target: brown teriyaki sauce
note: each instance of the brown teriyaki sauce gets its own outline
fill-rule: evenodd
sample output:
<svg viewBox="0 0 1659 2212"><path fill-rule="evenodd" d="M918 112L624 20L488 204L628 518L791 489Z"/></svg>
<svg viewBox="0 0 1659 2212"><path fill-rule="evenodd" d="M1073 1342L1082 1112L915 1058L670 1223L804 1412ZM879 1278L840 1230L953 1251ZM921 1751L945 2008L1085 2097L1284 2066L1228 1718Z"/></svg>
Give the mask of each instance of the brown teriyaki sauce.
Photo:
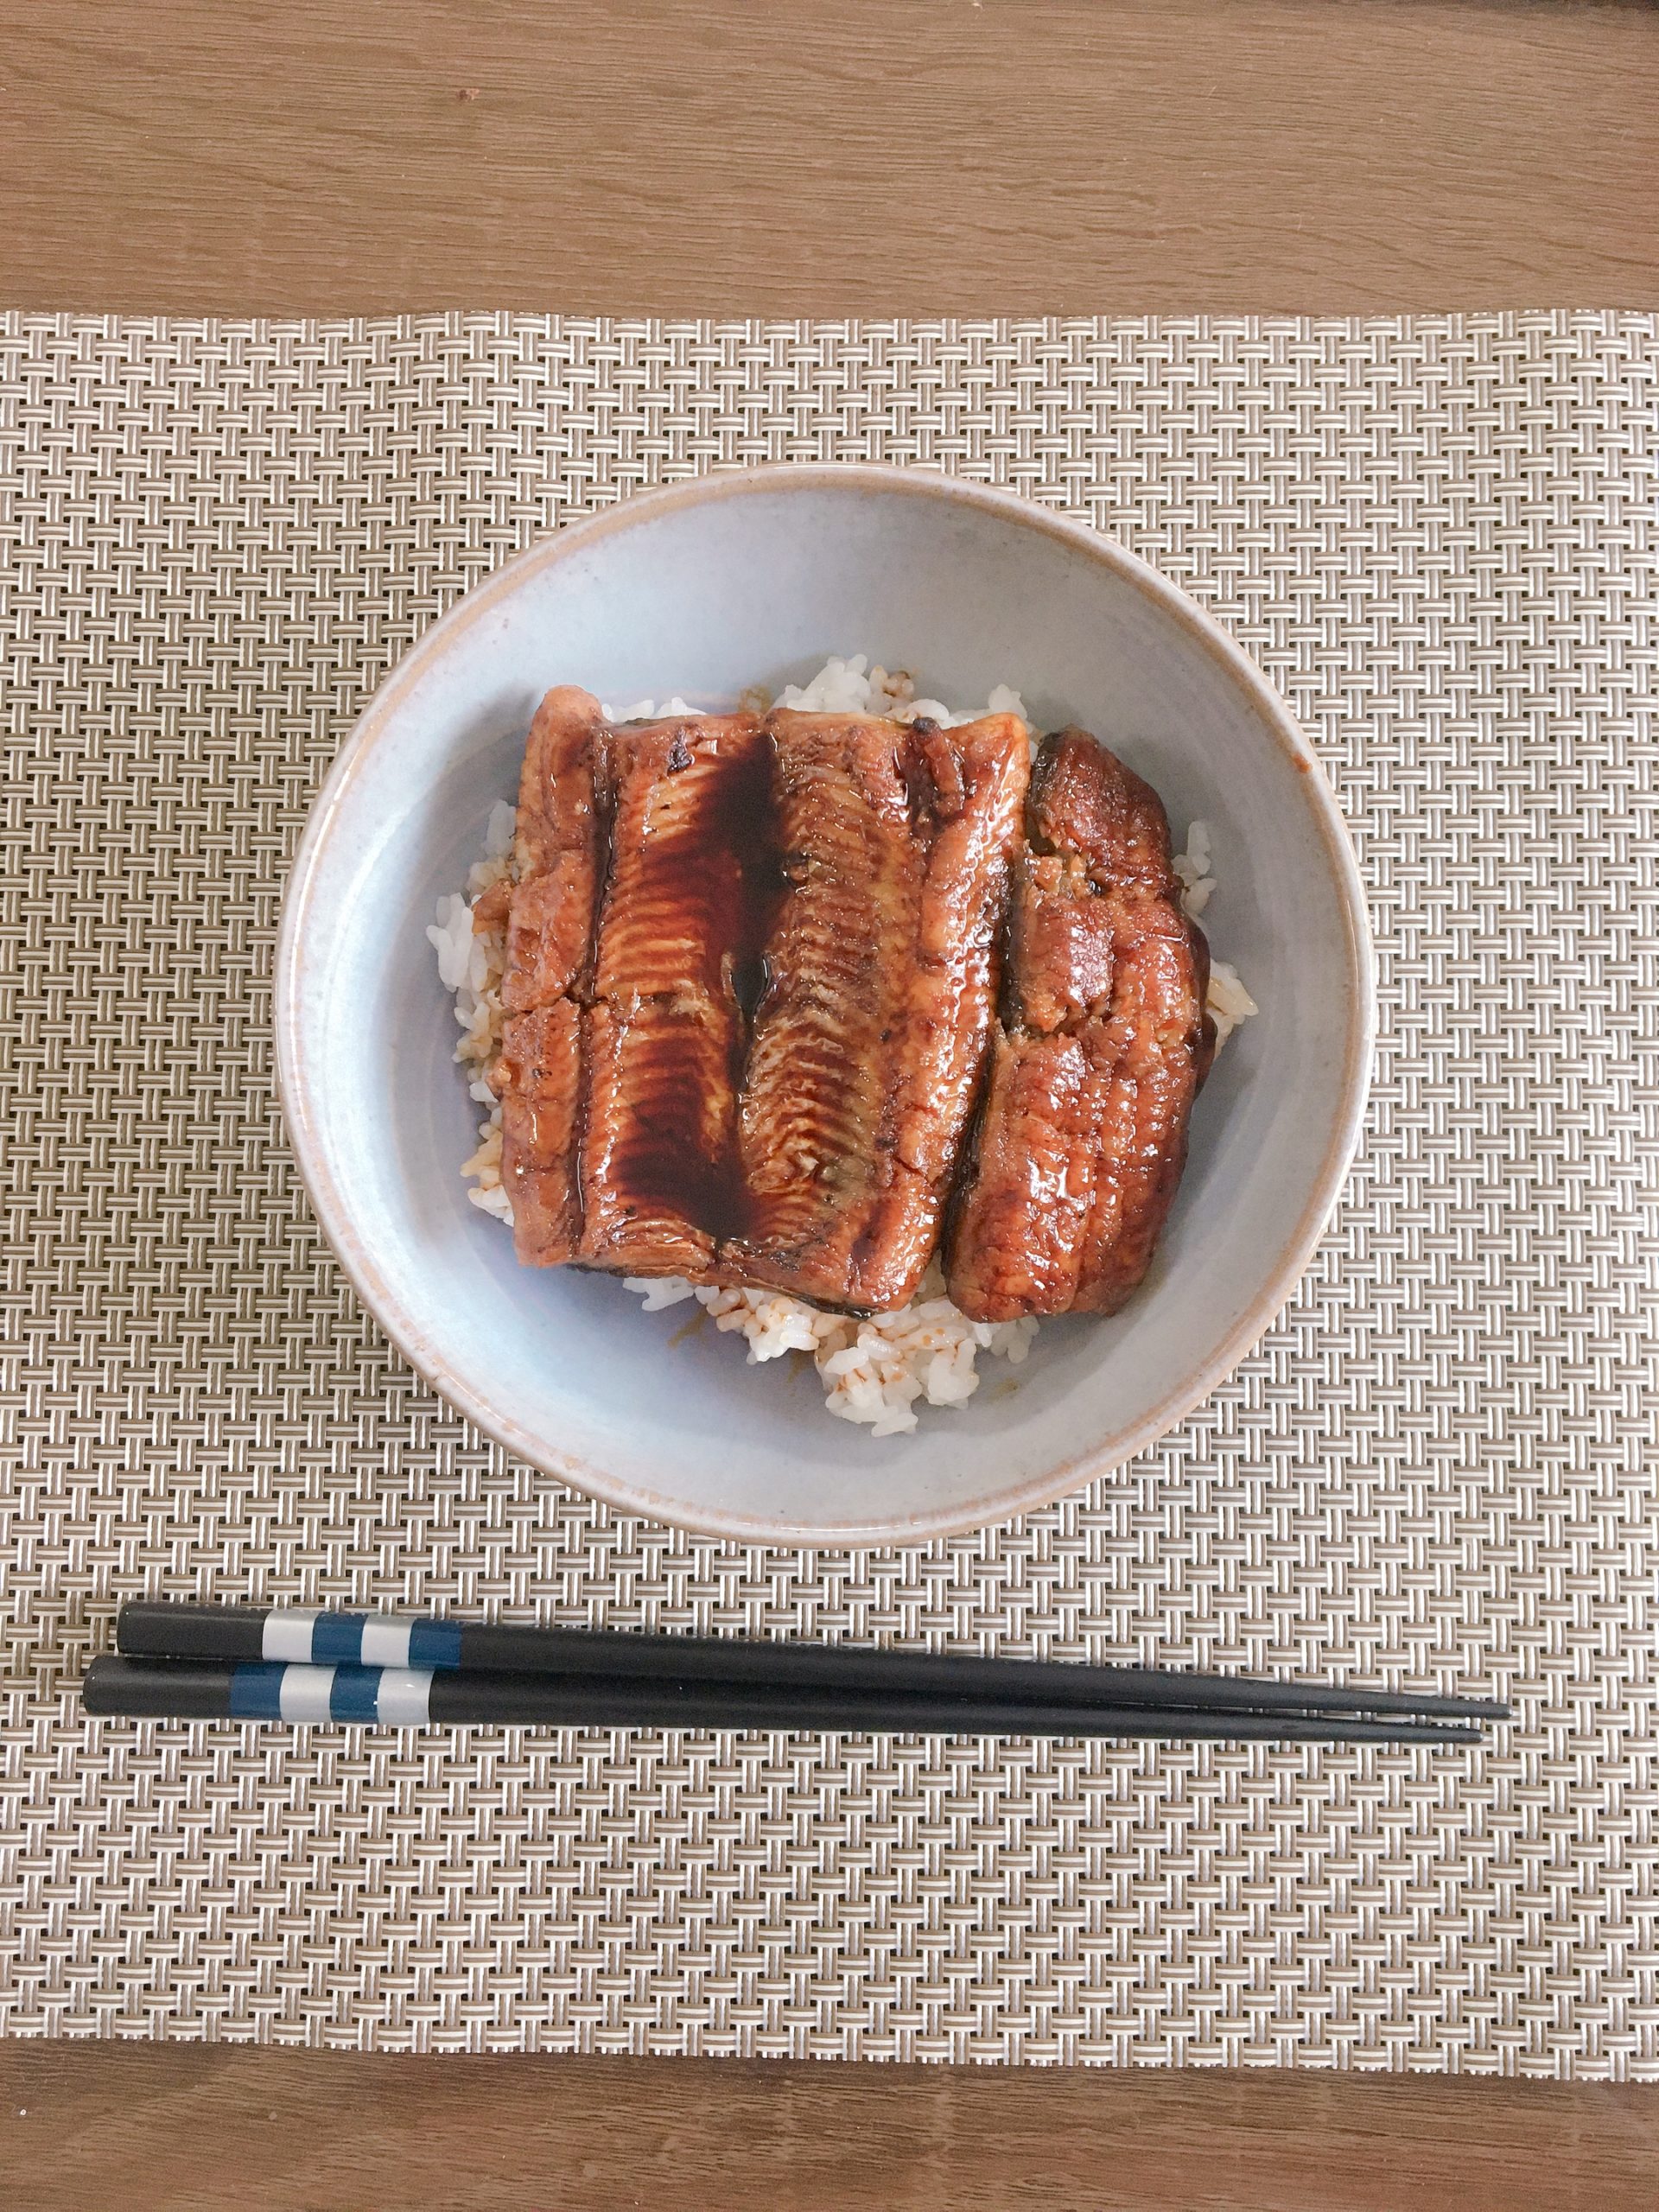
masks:
<svg viewBox="0 0 1659 2212"><path fill-rule="evenodd" d="M789 884L780 838L773 739L762 728L753 741L721 749L696 817L696 835L679 836L659 859L652 880L653 896L669 911L692 916L708 957L704 972L710 992L732 1012L728 1108L720 1152L712 1159L705 1148L706 1103L696 1092L698 1055L665 1044L668 1064L652 1093L660 1111L636 1119L618 1165L625 1177L630 1212L676 1217L717 1241L750 1236L756 1211L742 1173L735 1114L755 1026L764 1008L771 980L766 956ZM696 723L671 747L664 769L670 776L692 766Z"/></svg>

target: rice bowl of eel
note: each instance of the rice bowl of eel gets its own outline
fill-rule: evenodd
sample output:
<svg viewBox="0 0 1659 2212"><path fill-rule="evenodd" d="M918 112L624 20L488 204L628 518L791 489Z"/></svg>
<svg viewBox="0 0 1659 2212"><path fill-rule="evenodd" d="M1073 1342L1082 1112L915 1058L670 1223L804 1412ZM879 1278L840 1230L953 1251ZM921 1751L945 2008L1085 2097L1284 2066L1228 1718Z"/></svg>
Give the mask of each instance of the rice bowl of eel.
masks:
<svg viewBox="0 0 1659 2212"><path fill-rule="evenodd" d="M1372 1020L1369 940L1354 862L1319 765L1265 683L1206 617L1120 547L1019 500L911 471L789 467L721 475L633 499L520 555L435 625L372 701L321 797L285 901L277 974L279 1065L289 1131L321 1224L359 1291L413 1365L510 1452L620 1506L734 1537L896 1542L1009 1516L1105 1471L1172 1427L1268 1325L1296 1283L1345 1173L1363 1103ZM1076 1103L1079 1037L1116 1035L1135 968L1184 987L1187 1059L1174 1166L1155 1207L1118 1192L1104 1242L1100 1201L1055 1207L1101 1142ZM526 736L553 694L587 703L621 834L579 983L536 948L556 887L539 849ZM790 822L756 1007L740 1007L732 914L765 872L745 854L761 817L731 807L760 772ZM1158 855L1109 881L1077 799L1101 760L1172 824ZM584 1167L550 1184L548 1039L578 1033ZM890 904L918 945L969 936L1005 948L942 987L933 969L856 944ZM683 928L636 820L665 855L700 804L734 823L724 859L699 855ZM838 852L873 853L883 819L899 824L879 895L836 896ZM1027 1186L1065 1091L1073 1162L1037 1205ZM1116 934L1116 1030L1088 947L1109 912ZM842 1126L858 1128L878 1175L831 1159ZM1207 928L1217 956L1200 1045L1201 946ZM537 1092L505 1039L533 1034ZM827 976L846 982L847 1004L826 1029ZM1205 1082L1217 1020L1236 1032ZM722 1096L723 1137L698 1138Z"/></svg>

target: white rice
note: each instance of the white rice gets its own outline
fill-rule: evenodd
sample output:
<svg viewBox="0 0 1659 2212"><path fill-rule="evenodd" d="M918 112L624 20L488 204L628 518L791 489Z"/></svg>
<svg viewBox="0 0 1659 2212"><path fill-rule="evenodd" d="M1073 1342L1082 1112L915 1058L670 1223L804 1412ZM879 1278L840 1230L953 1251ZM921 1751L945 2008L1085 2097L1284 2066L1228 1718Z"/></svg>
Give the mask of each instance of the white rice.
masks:
<svg viewBox="0 0 1659 2212"><path fill-rule="evenodd" d="M1039 1324L1032 1319L991 1325L969 1321L945 1294L942 1273L935 1262L909 1306L863 1319L829 1313L779 1291L698 1287L681 1278L624 1279L651 1313L695 1299L721 1332L741 1332L751 1364L774 1360L791 1351L810 1355L823 1386L827 1410L880 1436L910 1432L918 1427L918 1402L941 1407L963 1405L981 1385L975 1362L982 1351L1017 1366L1026 1359ZM462 1033L454 1056L467 1071L470 1096L490 1110L479 1125L478 1147L461 1167L472 1204L511 1226L512 1206L501 1182L501 1115L486 1077L500 1046L505 933L473 928L475 902L510 870L516 810L505 800L491 808L483 856L469 872L465 892L439 899L435 923L426 929ZM945 726L962 725L988 713L1025 713L1018 693L999 684L983 707L955 711L937 700L917 698L910 675L874 666L862 655L830 660L805 687L788 686L775 704L807 710L882 713L906 721L925 715ZM1196 821L1175 863L1186 912L1195 918L1205 912L1216 888L1209 827ZM1233 968L1212 962L1208 1001L1219 1044L1258 1008ZM661 703L642 699L607 720L630 721L697 712L677 696Z"/></svg>
<svg viewBox="0 0 1659 2212"><path fill-rule="evenodd" d="M720 1288L696 1286L681 1278L626 1278L624 1286L641 1296L649 1313L695 1299L711 1314L717 1330L741 1332L747 1342L750 1364L773 1360L791 1351L811 1354L823 1386L827 1411L850 1422L867 1424L876 1436L908 1432L918 1427L917 1399L937 1406L961 1405L979 1388L976 1356L982 1349L1018 1366L1027 1357L1039 1323L1027 1319L997 1325L971 1322L945 1296L942 1272L934 1262L913 1300L902 1309L862 1319L826 1313L785 1293L760 1288Z"/></svg>
<svg viewBox="0 0 1659 2212"><path fill-rule="evenodd" d="M486 1078L500 1047L503 1012L500 993L505 959L505 931L474 931L474 908L478 899L509 871L517 810L510 802L498 801L492 807L486 829L484 855L469 871L465 893L439 899L435 923L425 932L436 952L442 982L455 996L455 1017L463 1033L453 1057L467 1070L470 1096L490 1109L478 1128L479 1147L461 1167L472 1203L511 1226L512 1208L501 1182L501 1110Z"/></svg>

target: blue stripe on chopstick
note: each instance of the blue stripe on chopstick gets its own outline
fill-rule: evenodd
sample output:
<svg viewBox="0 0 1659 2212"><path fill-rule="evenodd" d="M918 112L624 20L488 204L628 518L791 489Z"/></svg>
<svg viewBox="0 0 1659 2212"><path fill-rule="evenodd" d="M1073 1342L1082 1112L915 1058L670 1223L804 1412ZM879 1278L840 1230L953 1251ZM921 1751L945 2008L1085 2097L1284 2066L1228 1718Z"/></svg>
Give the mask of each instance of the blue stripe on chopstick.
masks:
<svg viewBox="0 0 1659 2212"><path fill-rule="evenodd" d="M337 1669L330 1693L330 1719L339 1722L373 1725L378 1719L378 1703L382 1675L378 1669L362 1669L341 1665Z"/></svg>
<svg viewBox="0 0 1659 2212"><path fill-rule="evenodd" d="M338 1613L320 1612L311 1624L309 1659L315 1664L359 1665L365 1616L359 1613Z"/></svg>
<svg viewBox="0 0 1659 2212"><path fill-rule="evenodd" d="M408 1665L412 1669L455 1670L461 1666L461 1625L448 1620L416 1620L410 1624Z"/></svg>
<svg viewBox="0 0 1659 2212"><path fill-rule="evenodd" d="M233 1719L273 1719L281 1718L281 1687L288 1668L283 1663L248 1662L237 1665L232 1672L229 1696L229 1716Z"/></svg>

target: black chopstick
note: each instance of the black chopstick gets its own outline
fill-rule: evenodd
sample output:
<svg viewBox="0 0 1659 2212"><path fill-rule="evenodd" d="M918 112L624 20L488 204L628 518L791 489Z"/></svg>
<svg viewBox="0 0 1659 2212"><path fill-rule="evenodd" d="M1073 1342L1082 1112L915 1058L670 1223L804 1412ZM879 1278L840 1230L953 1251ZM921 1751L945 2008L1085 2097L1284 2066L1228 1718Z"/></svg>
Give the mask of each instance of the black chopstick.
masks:
<svg viewBox="0 0 1659 2212"><path fill-rule="evenodd" d="M1192 1711L869 1693L728 1684L272 1662L207 1662L103 1655L93 1659L81 1687L86 1711L99 1716L342 1723L385 1726L467 1725L539 1727L666 1727L715 1730L836 1731L884 1734L1460 1745L1479 1741L1478 1729L1404 1719Z"/></svg>
<svg viewBox="0 0 1659 2212"><path fill-rule="evenodd" d="M1335 1715L1485 1722L1508 1718L1508 1707L1491 1700L1071 1662L874 1649L855 1646L549 1627L301 1609L134 1601L120 1608L117 1646L124 1655L203 1661L380 1666L623 1683L698 1684L783 1696L817 1690L835 1698L947 1699L963 1704L1072 1705L1177 1713Z"/></svg>

